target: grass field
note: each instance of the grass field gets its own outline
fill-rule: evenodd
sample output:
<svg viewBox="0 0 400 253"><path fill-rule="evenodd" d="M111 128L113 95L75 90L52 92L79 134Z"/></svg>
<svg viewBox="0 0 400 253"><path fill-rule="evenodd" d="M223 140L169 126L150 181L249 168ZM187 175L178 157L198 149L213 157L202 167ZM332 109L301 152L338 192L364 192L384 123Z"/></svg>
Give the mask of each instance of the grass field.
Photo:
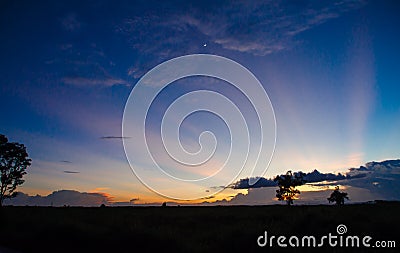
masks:
<svg viewBox="0 0 400 253"><path fill-rule="evenodd" d="M302 236L306 235L321 236L331 233L337 236L336 227L340 224L347 225L347 235L356 235L361 237L368 235L373 238L370 243L377 240L393 240L400 244L400 202L384 202L376 204L347 205L342 207L330 206L244 206L216 207L125 207L83 208L73 207L65 208L43 207L5 207L0 210L1 219L0 230L0 251L7 249L17 252L163 252L291 252L313 251L346 252L399 252L400 245L395 248L332 248L326 245L322 248L279 248L276 243L272 250L269 246L259 247L256 239L267 230L269 235Z"/></svg>

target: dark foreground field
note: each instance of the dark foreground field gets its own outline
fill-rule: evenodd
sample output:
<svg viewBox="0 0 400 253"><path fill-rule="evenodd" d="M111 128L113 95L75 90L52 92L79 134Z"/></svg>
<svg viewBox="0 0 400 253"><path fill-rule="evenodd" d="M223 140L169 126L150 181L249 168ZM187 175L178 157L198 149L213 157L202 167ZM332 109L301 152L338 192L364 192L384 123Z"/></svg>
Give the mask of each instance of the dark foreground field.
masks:
<svg viewBox="0 0 400 253"><path fill-rule="evenodd" d="M275 245L272 249L267 246L262 248L257 245L257 238L267 230L269 236L276 235L297 236L312 235L316 237L330 234L337 235L336 228L339 224L347 225L347 235L356 235L361 237L368 235L373 238L370 243L377 240L395 240L398 245L394 248L342 248L338 247L332 248L327 245L313 250L317 252L355 252L400 252L400 203L379 203L377 204L347 205L342 207L328 206L263 206L253 207L247 206L225 207L120 207L94 208L15 207L7 207L0 209L1 220L0 227L0 252L139 252L266 252L274 252L278 251L289 252L312 251L312 248L281 248Z"/></svg>

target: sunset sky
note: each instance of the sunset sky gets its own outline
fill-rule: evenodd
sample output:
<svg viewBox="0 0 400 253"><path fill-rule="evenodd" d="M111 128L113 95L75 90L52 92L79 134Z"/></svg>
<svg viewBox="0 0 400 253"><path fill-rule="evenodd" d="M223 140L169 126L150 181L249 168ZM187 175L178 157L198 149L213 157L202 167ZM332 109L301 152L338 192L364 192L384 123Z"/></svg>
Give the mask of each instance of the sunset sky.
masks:
<svg viewBox="0 0 400 253"><path fill-rule="evenodd" d="M122 133L122 122L125 105L132 90L143 75L159 64L176 57L191 54L213 54L234 60L252 72L267 92L275 113L277 130L275 153L265 175L255 175L269 178L289 170L309 172L317 168L321 172L346 172L349 168L362 166L365 162L400 158L400 65L398 61L400 57L400 4L396 1L340 1L234 1L94 1L5 1L0 4L0 79L0 132L13 141L24 143L33 162L20 190L29 195L46 195L58 190L72 190L91 193L101 193L117 202L154 203L168 200L145 187L134 174L124 152ZM149 113L149 130L156 139L160 120L168 105L185 93L199 89L207 89L227 95L240 109L247 105L238 92L222 81L204 77L181 79L162 91ZM209 130L216 134L222 157L230 146L227 127L214 115L201 112L182 124L180 132L183 145L194 153L199 147L197 141L202 131ZM213 200L229 199L235 196L243 198L248 190L227 189L215 196ZM222 160L217 158L193 174L205 176L216 171ZM160 187L168 187L176 192L195 191L197 186L189 184L184 188L164 184L162 178L153 178ZM133 158L133 165L145 170L153 169ZM246 120L254 123L251 109L245 109ZM201 189L209 192L222 185L215 184ZM153 147L155 154L164 150L155 141ZM135 142L134 136L126 136L126 141ZM184 177L186 172L178 171L178 175Z"/></svg>

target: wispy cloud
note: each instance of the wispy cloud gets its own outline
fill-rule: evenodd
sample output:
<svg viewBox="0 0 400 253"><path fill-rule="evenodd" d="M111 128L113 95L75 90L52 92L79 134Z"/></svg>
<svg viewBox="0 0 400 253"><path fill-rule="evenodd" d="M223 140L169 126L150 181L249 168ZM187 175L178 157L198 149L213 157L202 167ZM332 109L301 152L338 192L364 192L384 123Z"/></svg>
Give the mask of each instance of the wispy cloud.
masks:
<svg viewBox="0 0 400 253"><path fill-rule="evenodd" d="M72 44L68 43L60 45L60 49L63 51L71 49L73 46Z"/></svg>
<svg viewBox="0 0 400 253"><path fill-rule="evenodd" d="M64 29L71 32L74 31L79 30L81 27L81 22L78 21L77 16L75 13L70 13L72 14L69 14L61 20L61 23Z"/></svg>
<svg viewBox="0 0 400 253"><path fill-rule="evenodd" d="M208 199L213 199L216 197L214 196L207 196L209 197L204 197L201 199L210 200Z"/></svg>
<svg viewBox="0 0 400 253"><path fill-rule="evenodd" d="M336 1L308 3L269 1L258 1L246 2L234 1L227 3L204 3L207 8L201 4L172 8L167 13L154 11L137 16L125 19L124 23L117 26L117 32L127 35L132 47L144 54L150 55L154 54L160 57L170 57L176 54L193 53L198 53L204 50L203 44L207 43L207 49L222 47L223 49L258 55L265 55L290 48L295 44L295 36L337 17L344 13L358 8L363 5L365 1ZM185 8L184 12L179 8Z"/></svg>
<svg viewBox="0 0 400 253"><path fill-rule="evenodd" d="M104 140L111 139L128 139L132 137L117 136L103 136L99 138L102 139L106 139Z"/></svg>
<svg viewBox="0 0 400 253"><path fill-rule="evenodd" d="M131 198L129 202L131 203L135 203L133 202L139 201L139 198L133 198L132 199Z"/></svg>
<svg viewBox="0 0 400 253"><path fill-rule="evenodd" d="M77 171L72 171L67 170L63 171L64 173L71 174L77 174L81 172Z"/></svg>
<svg viewBox="0 0 400 253"><path fill-rule="evenodd" d="M96 78L76 77L65 77L61 80L66 84L72 85L80 87L93 86L99 86L110 87L116 85L121 85L130 86L130 84L126 81L121 79L113 78Z"/></svg>
<svg viewBox="0 0 400 253"><path fill-rule="evenodd" d="M127 72L128 76L130 76L136 79L140 78L144 73L144 71L141 71L139 67L137 66L133 66L129 68Z"/></svg>

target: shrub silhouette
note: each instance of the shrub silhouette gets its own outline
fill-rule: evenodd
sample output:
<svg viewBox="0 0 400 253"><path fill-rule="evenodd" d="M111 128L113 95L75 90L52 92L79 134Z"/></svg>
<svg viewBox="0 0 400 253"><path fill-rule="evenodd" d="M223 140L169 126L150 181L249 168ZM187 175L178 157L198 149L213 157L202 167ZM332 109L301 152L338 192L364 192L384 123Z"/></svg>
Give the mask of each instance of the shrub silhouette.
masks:
<svg viewBox="0 0 400 253"><path fill-rule="evenodd" d="M276 197L277 197L279 201L286 201L287 205L291 205L297 194L300 194L300 191L294 187L299 186L305 183L305 180L303 180L303 174L301 173L295 173L295 175L293 175L291 171L289 171L284 175L280 175L275 177L274 181L277 182L279 188L276 192Z"/></svg>
<svg viewBox="0 0 400 253"><path fill-rule="evenodd" d="M347 195L349 195L348 194L344 192L340 192L339 190L339 186L336 186L334 191L331 194L329 198L326 199L330 202L336 202L336 205L344 205L344 200L347 199L347 200L349 199Z"/></svg>
<svg viewBox="0 0 400 253"><path fill-rule="evenodd" d="M27 167L31 165L31 159L28 158L28 154L24 145L19 143L13 142L9 142L5 135L0 134L0 208L4 200L4 199L16 197L17 193L18 192L14 192L18 186L24 183L23 177L26 173Z"/></svg>

